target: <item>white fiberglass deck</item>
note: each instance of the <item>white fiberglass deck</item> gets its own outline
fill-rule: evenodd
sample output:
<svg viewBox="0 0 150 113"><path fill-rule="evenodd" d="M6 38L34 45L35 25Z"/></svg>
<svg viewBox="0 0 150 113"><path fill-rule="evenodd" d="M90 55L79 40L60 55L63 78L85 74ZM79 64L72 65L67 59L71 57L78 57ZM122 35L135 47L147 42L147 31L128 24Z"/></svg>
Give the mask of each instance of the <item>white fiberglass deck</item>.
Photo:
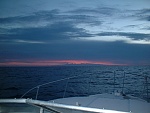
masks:
<svg viewBox="0 0 150 113"><path fill-rule="evenodd" d="M115 94L117 95L111 94L96 94L98 95L93 95L86 97L74 97L58 99L53 101L55 103L70 105L80 106L92 108L104 109L109 110L120 111L124 112L141 113L150 113L150 103L149 103L144 100L137 98L129 96L124 96L117 94L119 95ZM110 112L113 113L112 111Z"/></svg>

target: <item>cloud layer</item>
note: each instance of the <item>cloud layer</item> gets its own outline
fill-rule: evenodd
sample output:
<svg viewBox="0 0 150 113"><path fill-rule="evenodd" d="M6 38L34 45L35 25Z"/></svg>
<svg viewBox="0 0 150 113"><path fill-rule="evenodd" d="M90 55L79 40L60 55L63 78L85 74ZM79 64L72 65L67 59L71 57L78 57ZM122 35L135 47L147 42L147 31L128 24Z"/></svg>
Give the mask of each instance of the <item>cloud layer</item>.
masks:
<svg viewBox="0 0 150 113"><path fill-rule="evenodd" d="M114 5L104 5L104 1L95 7L91 6L87 3L87 5L83 7L83 3L82 5L77 7L73 6L73 8L64 8L62 4L60 8L56 7L51 9L30 11L24 14L20 14L13 16L9 15L5 16L0 15L0 44L1 48L0 53L0 62L4 63L11 62L21 62L33 59L38 60L69 60L85 60L91 62L111 62L115 64L150 64L150 33L149 31L150 11L147 7L143 7L140 9L133 8L127 9L128 4L125 4L123 8L112 6ZM73 2L68 3L71 5Z"/></svg>

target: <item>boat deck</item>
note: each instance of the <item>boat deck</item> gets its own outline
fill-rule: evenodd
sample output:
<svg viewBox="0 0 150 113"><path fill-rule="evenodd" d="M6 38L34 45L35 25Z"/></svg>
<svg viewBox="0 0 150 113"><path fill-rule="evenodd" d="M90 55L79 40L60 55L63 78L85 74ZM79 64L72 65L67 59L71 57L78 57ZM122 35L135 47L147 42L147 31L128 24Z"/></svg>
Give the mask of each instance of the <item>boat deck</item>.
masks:
<svg viewBox="0 0 150 113"><path fill-rule="evenodd" d="M0 113L150 113L150 103L144 100L130 96L124 96L117 94L96 94L98 95L93 95L85 97L73 97L57 99L49 101L44 101L28 99L1 99L0 102Z"/></svg>
<svg viewBox="0 0 150 113"><path fill-rule="evenodd" d="M119 95L119 93L117 94L101 94L93 95L86 97L74 97L58 99L54 100L55 103L71 105L81 106L93 108L105 109L109 110L122 111L126 112L141 113L149 113L150 111L150 103L149 103L144 100L130 96L129 98L129 96L125 96Z"/></svg>
<svg viewBox="0 0 150 113"><path fill-rule="evenodd" d="M149 79L147 76L143 79L141 79L146 81L141 83L143 84L141 85L137 85L138 89L142 88L142 92L140 89L139 92L142 93L143 91L143 98L137 97L134 96L136 95L132 95L127 91L131 89L131 88L128 82L126 84L125 80L131 79L129 75L127 74L125 78L125 73L123 74L123 78L118 76L114 71L114 76L110 80L106 77L103 76L98 79L98 78L93 80L95 80L101 81L99 82L93 82L91 78L84 77L82 78L82 82L79 82L77 78L82 76L81 75L77 76L69 77L45 83L32 88L22 95L20 99L0 99L0 113L150 113L149 89ZM63 94L61 97L53 100L48 101L44 101L38 100L39 98L39 89L42 94L45 90L42 91L41 88L42 87L52 84L57 83L62 81L67 82L62 86L64 87ZM89 92L85 93L89 95L77 95L72 97L70 96L66 96L71 90L72 88L73 94L78 94L73 88L73 87L77 88L77 92L81 93L80 92L80 88L82 90L83 81L88 83L88 87L84 87L83 90L87 90ZM100 90L104 87L98 85L102 85L105 86L105 81L107 84L107 86L111 86L112 87L107 89L114 89L110 91L112 92L102 93L94 93L92 96L92 89L95 89L95 90L100 89ZM27 95L33 91L34 89L36 92L35 96L35 100L31 99L22 99L27 97ZM82 85L77 86L77 83L82 83ZM69 88L70 83L72 87L69 90ZM126 90L125 85L128 86ZM119 81L123 81L120 84ZM135 85L135 81L133 85L134 87ZM108 85L108 81L110 82L109 85ZM96 84L98 88L96 89ZM78 82L75 82L77 80ZM106 87L103 88L106 89ZM147 97L147 99L144 98ZM117 90L120 89L122 90Z"/></svg>

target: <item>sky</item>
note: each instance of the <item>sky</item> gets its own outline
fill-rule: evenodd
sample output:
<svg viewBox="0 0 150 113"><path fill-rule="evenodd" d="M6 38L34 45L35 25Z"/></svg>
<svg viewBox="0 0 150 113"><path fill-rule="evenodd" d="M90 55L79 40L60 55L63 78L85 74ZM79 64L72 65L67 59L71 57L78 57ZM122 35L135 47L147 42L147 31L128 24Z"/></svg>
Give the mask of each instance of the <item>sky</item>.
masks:
<svg viewBox="0 0 150 113"><path fill-rule="evenodd" d="M150 65L150 0L81 0L0 0L0 66L42 66L65 65L82 65L90 64L107 65Z"/></svg>

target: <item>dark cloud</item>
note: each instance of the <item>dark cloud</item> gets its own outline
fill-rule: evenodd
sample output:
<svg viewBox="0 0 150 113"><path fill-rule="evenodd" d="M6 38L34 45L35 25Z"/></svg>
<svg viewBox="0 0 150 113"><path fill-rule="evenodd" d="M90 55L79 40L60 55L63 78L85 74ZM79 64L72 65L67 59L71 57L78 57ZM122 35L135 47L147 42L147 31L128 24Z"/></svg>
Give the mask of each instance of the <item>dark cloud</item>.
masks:
<svg viewBox="0 0 150 113"><path fill-rule="evenodd" d="M45 20L49 21L53 20L53 21L58 18L57 14L59 14L59 10L55 9L56 10L46 11L42 11L33 13L30 15L17 16L13 17L0 18L0 24L4 25L2 24L20 23L27 22L31 23L34 22L35 23Z"/></svg>
<svg viewBox="0 0 150 113"><path fill-rule="evenodd" d="M6 34L6 36L18 38L24 39L22 38L31 39L46 39L44 38L54 39L54 36L56 39L61 37L66 38L64 37L68 38L65 33L70 31L70 35L75 36L86 36L90 35L88 34L81 28L77 28L76 25L80 23L84 23L90 25L100 25L102 21L94 20L94 16L80 15L69 15L61 14L59 10L52 10L50 11L45 11L37 12L33 14L26 16L9 17L5 18L0 18L0 24L1 28L0 29L1 33ZM41 22L46 22L46 25L42 25L44 24ZM3 37L1 34L0 37ZM14 35L9 35L12 34Z"/></svg>
<svg viewBox="0 0 150 113"><path fill-rule="evenodd" d="M70 42L67 41L63 43L56 43L40 45L27 44L11 45L5 45L4 48L5 48L2 53L1 56L1 60L3 56L6 59L11 59L16 60L18 59L23 60L28 59L32 60L32 59L36 60L45 59L43 60L54 59L52 60L59 59L80 59L91 60L89 59L100 60L111 61L119 63L128 62L128 64L130 60L131 65L133 62L133 64L141 61L145 61L150 62L149 57L150 59L150 46L138 45L131 45L125 44L118 42L109 43L99 42L82 42L78 41Z"/></svg>
<svg viewBox="0 0 150 113"><path fill-rule="evenodd" d="M15 39L29 40L46 41L62 40L69 39L75 37L86 37L91 36L90 34L86 33L86 31L85 30L81 28L76 28L71 22L67 22L67 21L65 22L57 22L52 24L52 25L44 27L38 28L27 28L17 29L13 29L9 30L9 32L10 34L5 35L1 35L1 40L8 39L10 40Z"/></svg>
<svg viewBox="0 0 150 113"><path fill-rule="evenodd" d="M16 24L14 23L19 24L23 23L26 24L27 24L26 22L30 23L34 22L32 23L36 23L40 22L45 21L51 24L51 23L55 22L54 23L56 22L71 21L73 24L82 23L97 24L99 24L97 23L101 24L101 22L97 20L93 20L95 19L95 16L91 16L79 14L75 15L71 15L60 13L60 11L56 9L55 10L47 11L42 11L34 13L30 15L24 16L8 17L4 18L0 18L0 23L1 27L3 25Z"/></svg>
<svg viewBox="0 0 150 113"><path fill-rule="evenodd" d="M58 10L57 9L49 11L43 11L37 12L33 14L26 16L9 17L5 18L0 18L0 24L4 25L7 24L13 24L17 23L18 24L22 23L26 24L27 23L35 23L35 24L42 21L45 21L49 23L45 26L34 27L32 26L28 26L24 28L22 24L22 28L10 28L7 30L6 28L2 28L2 26L0 30L1 34L1 38L11 37L11 39L16 38L14 39L19 39L47 40L67 39L71 37L89 37L93 35L88 33L87 32L85 29L81 28L77 28L76 25L80 23L84 24L99 26L104 22L97 19L96 20L96 16L91 16L87 14L92 13L107 15L111 16L112 15L119 11L118 10L114 8L104 7L100 7L96 9L91 9L83 8L67 12L68 13L74 13L70 15L63 13L65 14L62 13ZM149 38L149 34L139 33L118 32L103 32L95 35L102 36L110 36L115 35L122 36L126 36L130 38L138 39ZM149 9L144 9L137 12L140 12L142 15L142 11L145 14L149 13ZM136 25L129 26L132 27ZM149 20L149 17L146 19ZM3 34L6 33L6 36Z"/></svg>
<svg viewBox="0 0 150 113"><path fill-rule="evenodd" d="M150 21L150 16L146 15L148 16L139 17L141 18L138 20L143 20Z"/></svg>
<svg viewBox="0 0 150 113"><path fill-rule="evenodd" d="M92 35L86 32L85 29L81 28L77 28L76 25L80 23L86 23L90 25L98 24L102 24L101 23L100 21L93 21L93 17L84 15L63 15L59 12L61 11L54 9L56 10L46 11L36 12L36 13L26 16L9 17L5 18L0 18L1 21L0 22L1 26L0 31L1 42L3 40L10 40L6 42L8 42L15 39L28 40L46 41L61 40L69 39L75 37L87 37L92 36ZM34 27L34 25L44 21L46 21L48 24L44 26L40 25L36 27ZM19 28L15 27L15 24L21 24ZM1 25L3 25L7 28L2 28L4 27ZM33 26L31 25L29 25L33 23ZM29 24L27 27L26 24ZM7 27L8 24L8 29Z"/></svg>
<svg viewBox="0 0 150 113"><path fill-rule="evenodd" d="M136 20L149 21L150 21L150 15L149 17L150 13L150 9L143 9L139 10L127 10L126 13L131 13L127 15L123 15L123 17L131 18L135 18Z"/></svg>
<svg viewBox="0 0 150 113"><path fill-rule="evenodd" d="M136 14L143 14L141 15L146 14L150 14L150 9L142 9L137 11L139 12Z"/></svg>
<svg viewBox="0 0 150 113"><path fill-rule="evenodd" d="M98 8L93 9L85 8L81 8L76 10L70 11L69 12L69 13L80 14L91 14L104 15L111 16L115 13L119 11L119 10L114 8L108 7L100 7Z"/></svg>

